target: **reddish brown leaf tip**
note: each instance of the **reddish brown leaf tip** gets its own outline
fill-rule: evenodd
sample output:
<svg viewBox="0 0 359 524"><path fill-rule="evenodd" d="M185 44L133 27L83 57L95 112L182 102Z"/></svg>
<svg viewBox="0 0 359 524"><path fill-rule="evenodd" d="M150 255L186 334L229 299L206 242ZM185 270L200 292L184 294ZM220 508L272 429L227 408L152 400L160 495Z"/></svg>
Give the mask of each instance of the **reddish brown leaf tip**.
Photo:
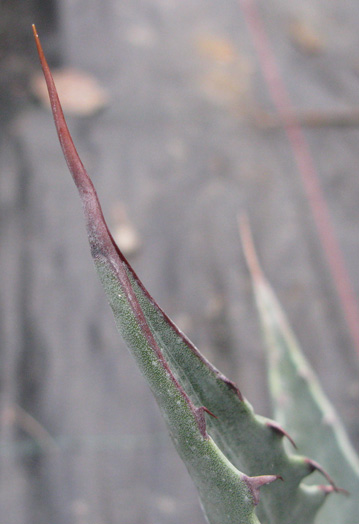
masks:
<svg viewBox="0 0 359 524"><path fill-rule="evenodd" d="M281 437L286 437L290 442L295 449L297 449L297 447L294 441L287 431L286 433L286 431L276 422L271 420L266 422L266 425L277 434Z"/></svg>
<svg viewBox="0 0 359 524"><path fill-rule="evenodd" d="M246 214L244 212L238 216L238 224L240 236L244 252L245 257L248 267L253 279L259 281L263 280L264 276L260 266L256 252L248 218Z"/></svg>
<svg viewBox="0 0 359 524"><path fill-rule="evenodd" d="M260 497L260 488L263 486L273 482L279 479L283 481L282 477L278 475L262 475L264 476L246 477L244 479L251 492L253 497L253 501L255 505L258 505Z"/></svg>
<svg viewBox="0 0 359 524"><path fill-rule="evenodd" d="M56 128L62 149L67 163L74 180L81 194L86 193L95 194L92 182L91 182L81 161L74 145L65 120L55 84L52 77L51 72L45 57L35 25L33 25L33 31L38 53L48 90L51 107ZM98 201L95 206L99 207Z"/></svg>
<svg viewBox="0 0 359 524"><path fill-rule="evenodd" d="M33 35L34 35L35 40L41 64L43 65L43 61L45 60L44 55L44 54L40 41L39 36L37 32L35 24L32 24Z"/></svg>

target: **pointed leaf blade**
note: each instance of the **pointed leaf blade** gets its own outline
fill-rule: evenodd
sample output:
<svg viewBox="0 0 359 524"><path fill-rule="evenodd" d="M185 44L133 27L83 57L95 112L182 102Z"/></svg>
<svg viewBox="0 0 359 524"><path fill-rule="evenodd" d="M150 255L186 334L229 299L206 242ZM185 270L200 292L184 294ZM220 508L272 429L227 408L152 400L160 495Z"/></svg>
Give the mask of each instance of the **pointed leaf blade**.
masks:
<svg viewBox="0 0 359 524"><path fill-rule="evenodd" d="M145 311L150 306L156 311L157 319L164 318L167 325L173 326L148 294L131 267L115 243L107 227L95 189L78 155L67 126L53 80L42 49L35 27L33 26L35 39L48 88L50 100L56 127L63 152L82 201L89 241L95 265L113 311L118 328L131 351L144 376L147 380L161 410L176 448L187 467L199 491L201 502L210 524L260 524L254 511L259 499L259 488L277 479L276 475L269 475L253 478L241 473L226 457L207 433L204 413L208 410L196 402L198 398L190 386L186 392L187 381L180 379L172 369L172 362L167 361L168 352L164 351L163 344L166 337L155 331ZM179 336L175 329L171 335Z"/></svg>

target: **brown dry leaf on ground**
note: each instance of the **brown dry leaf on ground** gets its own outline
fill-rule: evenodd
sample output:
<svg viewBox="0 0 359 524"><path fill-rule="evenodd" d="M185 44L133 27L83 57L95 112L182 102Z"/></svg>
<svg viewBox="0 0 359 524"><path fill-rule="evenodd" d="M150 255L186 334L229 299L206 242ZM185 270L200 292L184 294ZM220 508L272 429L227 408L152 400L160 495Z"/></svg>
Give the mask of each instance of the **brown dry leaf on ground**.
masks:
<svg viewBox="0 0 359 524"><path fill-rule="evenodd" d="M253 66L249 58L238 51L235 46L230 40L212 35L203 35L196 39L195 48L201 60L201 67L202 73L199 79L199 85L203 93L211 100L216 103L228 105L232 108L240 106L242 101L247 99L247 96L250 91L251 78L253 71Z"/></svg>
<svg viewBox="0 0 359 524"><path fill-rule="evenodd" d="M309 55L313 55L318 54L324 50L325 46L325 42L322 36L314 25L311 24L308 20L304 19L294 19L289 25L289 35L291 40L296 47L301 51Z"/></svg>
<svg viewBox="0 0 359 524"><path fill-rule="evenodd" d="M120 249L127 257L131 257L137 253L141 247L141 239L136 229L129 219L124 206L121 202L118 202L112 206L111 213L113 238Z"/></svg>
<svg viewBox="0 0 359 524"><path fill-rule="evenodd" d="M210 59L224 63L232 63L236 58L237 53L233 43L226 39L207 35L199 37L197 41L197 47L198 51L201 55Z"/></svg>
<svg viewBox="0 0 359 524"><path fill-rule="evenodd" d="M108 104L109 98L106 91L98 82L94 77L89 74L79 70L71 68L64 68L53 71L53 77L56 84L63 108L66 113L81 116L89 116L104 108ZM31 83L31 88L33 93L41 102L45 106L50 107L46 85L41 72L34 74Z"/></svg>

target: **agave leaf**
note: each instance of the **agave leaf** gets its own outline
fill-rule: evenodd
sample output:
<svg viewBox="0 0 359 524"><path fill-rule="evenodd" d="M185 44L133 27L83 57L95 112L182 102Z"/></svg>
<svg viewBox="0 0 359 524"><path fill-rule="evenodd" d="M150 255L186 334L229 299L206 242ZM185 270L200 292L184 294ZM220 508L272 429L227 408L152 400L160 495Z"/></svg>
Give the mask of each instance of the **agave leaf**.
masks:
<svg viewBox="0 0 359 524"><path fill-rule="evenodd" d="M95 189L76 151L66 124L54 83L37 34L35 26L33 26L34 34L41 63L48 88L51 105L56 127L65 158L81 197L91 251L95 265L113 311L118 328L132 353L140 369L147 380L161 410L176 448L187 467L198 489L202 506L209 522L213 524L260 524L254 511L259 499L259 488L277 479L276 475L265 475L250 477L238 470L222 452L206 431L205 413L210 411L199 403L191 388L186 391L188 382L171 368L171 362L167 361L168 351L164 346L166 337L157 332L147 318L145 310L154 308L157 315L170 323L144 288L129 264L115 243L106 225ZM183 341L183 338L176 329L171 336Z"/></svg>
<svg viewBox="0 0 359 524"><path fill-rule="evenodd" d="M35 38L47 84L56 127L64 154L82 199L89 241L93 258L113 311L118 327L148 382L162 411L177 450L185 463L199 491L202 505L210 524L236 523L240 524L259 523L254 511L259 499L259 488L281 477L285 480L263 488L259 512L265 524L311 524L327 493L335 489L335 485L304 487L301 481L318 467L311 460L288 454L283 444L284 431L274 422L255 415L251 406L242 396L237 387L210 364L170 320L149 294L115 243L106 225L95 190L79 158L66 125L53 81L34 28ZM216 416L204 418L206 410Z"/></svg>
<svg viewBox="0 0 359 524"><path fill-rule="evenodd" d="M314 372L301 350L278 301L260 268L247 222L243 220L241 226L243 243L252 278L254 292L264 335L268 363L269 383L274 409L274 416L292 435L300 452L312 457L321 464L332 478L351 496L332 497L322 508L315 522L319 524L326 524L330 522L341 524L356 524L359 519L359 458L351 444L341 420L322 389Z"/></svg>

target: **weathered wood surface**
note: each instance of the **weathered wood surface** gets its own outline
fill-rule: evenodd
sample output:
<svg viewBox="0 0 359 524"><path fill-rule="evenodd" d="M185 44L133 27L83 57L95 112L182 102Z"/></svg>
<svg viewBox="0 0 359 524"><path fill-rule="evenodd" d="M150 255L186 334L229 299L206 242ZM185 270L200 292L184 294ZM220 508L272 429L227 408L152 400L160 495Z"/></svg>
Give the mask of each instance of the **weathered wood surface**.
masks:
<svg viewBox="0 0 359 524"><path fill-rule="evenodd" d="M249 214L263 266L288 313L297 334L326 391L341 414L357 449L359 437L359 388L358 359L348 331L289 146L282 130L260 131L252 123L250 110L257 106L272 109L238 1L224 3L205 0L87 1L64 0L59 6L64 63L87 70L99 78L110 94L110 108L93 118L68 118L73 137L97 188L109 222L112 208L121 201L142 240L142 249L131 262L156 299L213 362L236 382L258 412L269 414L262 347L247 271L238 237L236 215L245 209ZM168 439L154 401L116 331L89 255L79 200L63 160L48 110L33 106L18 114L1 141L1 239L1 443L0 520L2 524L199 524L204 522L191 481ZM348 3L263 1L258 2L295 107L328 111L359 104L358 49L359 6L354 0ZM358 173L359 129L354 126L305 130L357 299L359 295L359 180ZM316 55L308 56L292 43L287 31L293 16L314 24L323 39L323 50Z"/></svg>

